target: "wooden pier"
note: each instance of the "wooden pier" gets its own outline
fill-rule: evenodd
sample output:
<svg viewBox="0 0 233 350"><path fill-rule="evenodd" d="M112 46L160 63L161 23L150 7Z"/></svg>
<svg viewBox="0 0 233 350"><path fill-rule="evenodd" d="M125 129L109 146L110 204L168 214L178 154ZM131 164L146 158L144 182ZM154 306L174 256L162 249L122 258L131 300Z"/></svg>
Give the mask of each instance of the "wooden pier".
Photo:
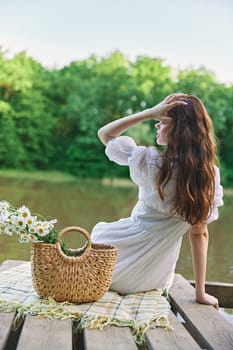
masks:
<svg viewBox="0 0 233 350"><path fill-rule="evenodd" d="M146 345L148 350L192 350L196 349L219 350L233 350L233 325L212 306L203 305L197 304L194 300L195 291L192 285L180 275L176 275L174 283L170 291L172 310L170 313L170 323L173 327L175 331L167 331L162 328L151 329L146 332ZM86 329L78 335L73 333L72 328L72 320L51 320L27 316L21 326L15 331L12 330L12 325L14 318L14 313L0 313L0 350L71 350L137 350L138 348L134 341L129 328L125 327L106 327L102 330L94 330ZM206 288L207 292L211 293L218 298L221 307L229 308L233 308L233 284L217 283L207 283ZM21 261L9 260L0 265L0 272L12 267L22 263Z"/></svg>

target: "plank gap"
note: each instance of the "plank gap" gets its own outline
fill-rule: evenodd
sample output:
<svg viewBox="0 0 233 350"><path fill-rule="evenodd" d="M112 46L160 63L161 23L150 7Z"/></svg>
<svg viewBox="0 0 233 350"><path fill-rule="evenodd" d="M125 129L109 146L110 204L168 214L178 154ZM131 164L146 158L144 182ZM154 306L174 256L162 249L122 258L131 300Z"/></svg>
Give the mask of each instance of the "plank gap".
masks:
<svg viewBox="0 0 233 350"><path fill-rule="evenodd" d="M4 347L0 350L15 350L17 347L22 330L22 329L24 325L24 320L21 320L19 326L14 330L11 325L11 329L8 335L8 338L5 347Z"/></svg>

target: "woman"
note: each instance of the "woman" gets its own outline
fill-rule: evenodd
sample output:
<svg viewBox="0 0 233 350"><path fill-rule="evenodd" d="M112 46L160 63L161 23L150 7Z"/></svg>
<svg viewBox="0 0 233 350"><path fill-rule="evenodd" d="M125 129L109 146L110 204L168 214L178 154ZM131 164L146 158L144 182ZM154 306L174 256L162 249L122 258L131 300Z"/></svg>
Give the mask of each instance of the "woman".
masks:
<svg viewBox="0 0 233 350"><path fill-rule="evenodd" d="M123 294L144 291L159 288L169 289L173 281L175 268L180 250L183 234L190 229L190 240L195 279L196 299L199 303L210 304L218 308L218 300L205 292L205 279L207 259L208 237L207 224L218 218L218 206L222 205L222 188L220 184L219 170L214 164L216 156L216 148L211 121L203 104L197 97L178 93L169 96L159 104L143 111L114 121L101 128L98 133L99 138L106 146L106 154L109 159L121 165L129 165L131 179L139 186L138 202L132 211L131 216L112 223L99 223L93 228L92 236L93 242L101 242L116 245L119 251L116 265L113 274L111 289ZM135 124L152 119L160 121L156 124L157 132L157 144L166 145L166 149L162 155L155 147L137 146L133 139L127 136L119 136Z"/></svg>

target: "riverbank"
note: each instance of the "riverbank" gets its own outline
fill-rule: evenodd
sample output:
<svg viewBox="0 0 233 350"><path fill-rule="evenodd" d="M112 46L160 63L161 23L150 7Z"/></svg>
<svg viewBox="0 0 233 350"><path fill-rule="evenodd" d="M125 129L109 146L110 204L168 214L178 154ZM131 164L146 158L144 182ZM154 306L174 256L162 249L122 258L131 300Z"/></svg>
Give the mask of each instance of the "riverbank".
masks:
<svg viewBox="0 0 233 350"><path fill-rule="evenodd" d="M41 171L35 170L31 171L27 171L12 169L0 169L0 178L3 179L22 180L35 181L53 183L69 183L76 182L82 180L81 178L70 174L57 171ZM124 178L111 178L93 179L89 179L85 176L85 181L92 180L101 181L102 185L117 187L134 187L135 185L130 179ZM224 195L229 196L233 196L233 188L224 188Z"/></svg>
<svg viewBox="0 0 233 350"><path fill-rule="evenodd" d="M0 169L0 178L4 179L21 180L30 180L48 182L58 183L61 182L65 183L68 182L73 182L77 180L77 177L73 176L73 175L57 171L37 171L39 170L26 171L14 169Z"/></svg>

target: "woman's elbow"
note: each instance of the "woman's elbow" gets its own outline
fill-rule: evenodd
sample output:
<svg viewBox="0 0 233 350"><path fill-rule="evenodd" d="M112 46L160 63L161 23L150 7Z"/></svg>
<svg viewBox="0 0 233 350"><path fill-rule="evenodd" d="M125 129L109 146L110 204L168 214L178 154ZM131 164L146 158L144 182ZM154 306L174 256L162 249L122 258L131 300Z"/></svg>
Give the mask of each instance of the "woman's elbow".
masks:
<svg viewBox="0 0 233 350"><path fill-rule="evenodd" d="M206 223L202 223L200 224L196 224L191 227L190 231L190 235L208 235L208 228Z"/></svg>
<svg viewBox="0 0 233 350"><path fill-rule="evenodd" d="M108 140L105 133L103 132L103 128L100 128L97 133L98 137L103 144L106 145L106 144Z"/></svg>
<svg viewBox="0 0 233 350"><path fill-rule="evenodd" d="M113 136L107 135L109 134L105 131L104 127L103 127L99 129L97 133L98 136L102 143L105 145L107 144L109 140L113 138Z"/></svg>
<svg viewBox="0 0 233 350"><path fill-rule="evenodd" d="M207 224L202 224L198 225L193 225L190 230L189 235L189 239L191 244L198 242L204 242L202 241L208 242L209 237Z"/></svg>

